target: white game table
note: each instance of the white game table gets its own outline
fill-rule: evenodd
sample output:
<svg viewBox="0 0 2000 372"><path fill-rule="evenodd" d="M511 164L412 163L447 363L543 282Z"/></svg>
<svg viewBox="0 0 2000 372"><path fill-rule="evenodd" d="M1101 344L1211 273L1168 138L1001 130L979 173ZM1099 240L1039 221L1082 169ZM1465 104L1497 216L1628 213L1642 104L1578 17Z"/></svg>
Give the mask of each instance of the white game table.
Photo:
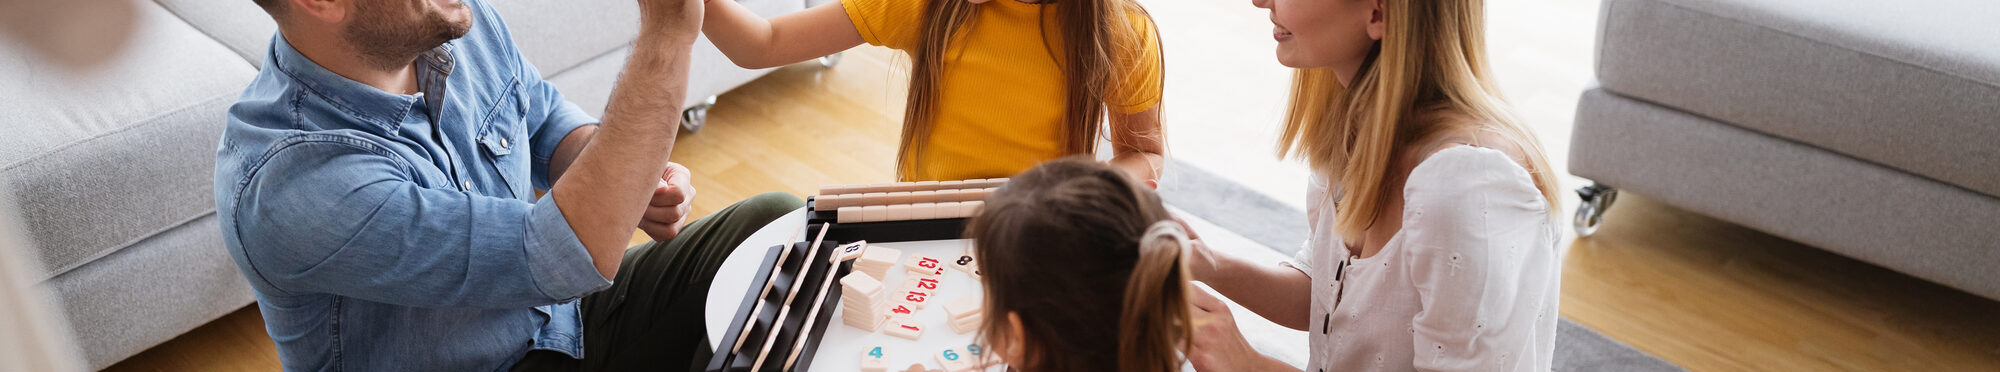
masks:
<svg viewBox="0 0 2000 372"><path fill-rule="evenodd" d="M840 306L828 306L834 313L812 361L812 371L852 371L858 369L861 355L875 347L882 347L889 372L905 371L911 364L921 363L928 369L943 369L937 361L938 354L947 349L956 349L962 354L973 341L973 333L960 334L952 331L942 305L967 296L983 296L983 289L978 281L957 270L947 269L947 274L925 308L913 314L926 328L917 341L847 326L842 321ZM759 229L735 249L720 268L709 289L705 307L705 325L711 348L719 346L720 341L737 335L724 335L744 297L757 283L752 283L769 247L799 241L809 241L814 237L804 234L807 213L803 207ZM958 258L971 241L954 240L869 244L901 250L903 255L883 280L888 291L901 287L907 273L901 264L911 256L921 254L947 261ZM1006 367L995 365L986 371L1004 371Z"/></svg>

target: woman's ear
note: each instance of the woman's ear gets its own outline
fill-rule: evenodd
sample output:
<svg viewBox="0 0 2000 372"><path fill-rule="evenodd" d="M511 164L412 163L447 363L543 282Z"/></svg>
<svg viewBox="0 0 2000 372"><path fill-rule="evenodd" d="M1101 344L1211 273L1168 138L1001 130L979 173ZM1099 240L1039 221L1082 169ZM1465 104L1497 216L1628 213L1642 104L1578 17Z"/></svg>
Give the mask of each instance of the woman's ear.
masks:
<svg viewBox="0 0 2000 372"><path fill-rule="evenodd" d="M1012 366L1026 366L1024 341L1025 337L1025 329L1019 314L1014 311L1007 314L1008 325L1014 338L1000 343L1005 347L1001 350L996 350L1003 362Z"/></svg>
<svg viewBox="0 0 2000 372"><path fill-rule="evenodd" d="M1371 17L1366 27L1366 31L1370 38L1374 40L1379 41L1383 39L1385 32L1385 27L1384 0L1371 0L1372 6Z"/></svg>

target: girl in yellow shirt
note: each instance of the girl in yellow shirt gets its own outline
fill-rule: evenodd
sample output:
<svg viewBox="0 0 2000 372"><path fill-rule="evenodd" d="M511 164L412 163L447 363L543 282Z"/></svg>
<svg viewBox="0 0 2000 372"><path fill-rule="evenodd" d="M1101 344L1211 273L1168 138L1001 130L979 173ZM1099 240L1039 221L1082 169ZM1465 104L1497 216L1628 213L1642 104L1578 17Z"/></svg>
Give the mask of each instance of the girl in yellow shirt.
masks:
<svg viewBox="0 0 2000 372"><path fill-rule="evenodd" d="M1148 185L1156 185L1164 163L1164 135L1160 125L1161 67L1158 39L1150 18L1134 0L842 0L767 20L730 0L707 0L703 32L733 62L747 68L764 68L794 63L848 49L864 42L903 51L912 58L911 80L898 157L898 176L903 181L942 180L1008 177L1049 160L1077 154L1094 154L1100 135L1109 137L1114 153L1109 163Z"/></svg>

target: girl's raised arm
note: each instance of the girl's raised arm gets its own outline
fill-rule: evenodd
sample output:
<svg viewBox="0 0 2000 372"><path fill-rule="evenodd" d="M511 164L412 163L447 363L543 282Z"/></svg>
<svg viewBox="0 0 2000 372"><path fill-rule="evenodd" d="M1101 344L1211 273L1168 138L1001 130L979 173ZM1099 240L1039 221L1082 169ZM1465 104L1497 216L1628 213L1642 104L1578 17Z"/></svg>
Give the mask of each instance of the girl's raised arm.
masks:
<svg viewBox="0 0 2000 372"><path fill-rule="evenodd" d="M842 51L861 44L864 40L839 1L824 4L767 20L732 0L707 0L702 31L717 48L738 66L752 69L775 67L819 57Z"/></svg>
<svg viewBox="0 0 2000 372"><path fill-rule="evenodd" d="M1151 187L1158 188L1165 163L1166 141L1164 131L1161 126L1160 107L1156 107L1132 114L1121 114L1114 111L1109 114L1109 139L1113 146L1113 157L1109 160L1109 164L1123 171L1134 178Z"/></svg>

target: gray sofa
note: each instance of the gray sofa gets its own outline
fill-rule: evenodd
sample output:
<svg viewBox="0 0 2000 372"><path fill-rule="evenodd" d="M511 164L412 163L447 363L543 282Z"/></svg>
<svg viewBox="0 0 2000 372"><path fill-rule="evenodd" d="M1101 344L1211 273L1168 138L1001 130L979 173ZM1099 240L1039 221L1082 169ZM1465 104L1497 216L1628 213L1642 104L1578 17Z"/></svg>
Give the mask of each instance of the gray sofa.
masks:
<svg viewBox="0 0 2000 372"><path fill-rule="evenodd" d="M1617 188L1634 192L1683 208L1990 298L2000 295L2000 158L2000 20L2000 3L1988 0L1910 0L1892 4L1861 0L1608 0L1603 3L1596 70L1601 86L1583 93L1572 141L1570 172L1598 183L1582 191L1586 199L1578 213L1579 232L1590 232Z"/></svg>
<svg viewBox="0 0 2000 372"><path fill-rule="evenodd" d="M28 54L23 46L0 39L0 101L0 169L0 200L17 206L41 265L30 276L54 290L92 369L103 368L251 303L251 292L225 252L214 215L212 176L215 151L227 108L256 73L276 26L249 0L160 0L139 3L136 31L126 49L99 68L73 74ZM638 27L634 0L491 0L506 20L523 52L571 99L592 113L600 113ZM731 65L704 40L695 48L689 104L694 105L765 73ZM769 16L801 10L808 0L738 0L761 15Z"/></svg>

